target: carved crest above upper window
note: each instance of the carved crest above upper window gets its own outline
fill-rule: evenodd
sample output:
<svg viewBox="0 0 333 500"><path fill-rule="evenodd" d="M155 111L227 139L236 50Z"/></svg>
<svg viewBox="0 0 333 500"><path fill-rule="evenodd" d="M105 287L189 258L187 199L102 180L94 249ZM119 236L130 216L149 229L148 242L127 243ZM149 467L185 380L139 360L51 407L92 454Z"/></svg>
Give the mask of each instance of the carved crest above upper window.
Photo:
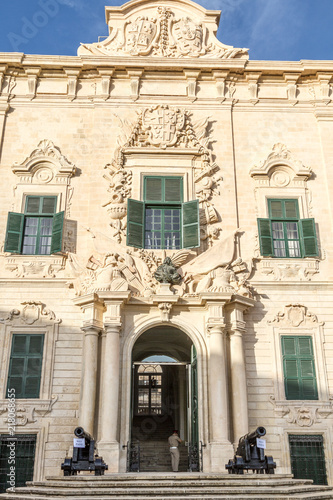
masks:
<svg viewBox="0 0 333 500"><path fill-rule="evenodd" d="M263 186L275 187L280 188L288 186L298 187L303 186L306 181L311 177L312 173L311 168L304 166L302 162L294 157L284 144L278 143L273 146L272 151L265 160L254 166L250 171L251 177L255 180L258 185Z"/></svg>
<svg viewBox="0 0 333 500"><path fill-rule="evenodd" d="M12 168L13 173L19 177L21 182L35 184L46 184L51 183L68 184L71 177L75 174L76 168L73 164L69 162L65 156L60 152L59 148L55 146L51 140L45 140L40 141L37 147L21 164L15 162Z"/></svg>
<svg viewBox="0 0 333 500"><path fill-rule="evenodd" d="M101 42L81 45L78 50L78 55L135 56L166 57L173 58L195 58L199 57L214 58L248 58L248 49L242 49L222 44L215 36L218 26L220 11L209 11L189 0L175 0L169 1L161 0L157 2L150 0L133 0L120 7L106 7L106 17L110 33L107 39Z"/></svg>

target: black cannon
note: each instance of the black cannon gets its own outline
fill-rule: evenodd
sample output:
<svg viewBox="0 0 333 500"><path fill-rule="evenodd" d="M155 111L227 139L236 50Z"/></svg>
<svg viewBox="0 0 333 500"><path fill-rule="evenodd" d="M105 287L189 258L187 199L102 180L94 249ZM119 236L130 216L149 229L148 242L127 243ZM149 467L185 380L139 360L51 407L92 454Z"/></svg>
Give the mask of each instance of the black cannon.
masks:
<svg viewBox="0 0 333 500"><path fill-rule="evenodd" d="M80 446L73 446L73 458L65 458L65 462L61 464L61 468L64 472L64 476L77 475L77 471L95 471L95 476L104 475L104 470L108 470L108 465L104 462L102 457L95 456L95 441L91 435L84 431L83 427L77 427L74 431L75 437L85 441L80 442Z"/></svg>
<svg viewBox="0 0 333 500"><path fill-rule="evenodd" d="M264 448L257 444L257 439L261 439L266 433L266 429L263 427L258 427L254 432L247 434L239 439L237 450L233 460L230 460L226 466L229 474L243 474L245 469L247 471L251 470L261 474L274 474L274 469L276 468L276 464L273 460L273 456L265 456L265 452Z"/></svg>

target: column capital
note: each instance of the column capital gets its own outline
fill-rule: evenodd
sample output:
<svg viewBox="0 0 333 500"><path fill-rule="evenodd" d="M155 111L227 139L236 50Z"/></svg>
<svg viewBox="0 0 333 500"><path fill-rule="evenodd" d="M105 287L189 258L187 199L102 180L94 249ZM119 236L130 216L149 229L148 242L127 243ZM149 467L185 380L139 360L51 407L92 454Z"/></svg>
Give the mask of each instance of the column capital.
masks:
<svg viewBox="0 0 333 500"><path fill-rule="evenodd" d="M85 316L83 322L83 328L95 328L101 331L103 327L103 314L105 310L105 306L103 301L99 299L98 294L93 293L73 299L74 304L80 306Z"/></svg>
<svg viewBox="0 0 333 500"><path fill-rule="evenodd" d="M218 322L211 322L207 323L207 335L210 336L214 334L221 335L223 336L225 334L225 330L226 324L220 321Z"/></svg>
<svg viewBox="0 0 333 500"><path fill-rule="evenodd" d="M229 336L238 336L242 337L242 336L246 331L246 321L236 320L231 323L228 324L227 329Z"/></svg>
<svg viewBox="0 0 333 500"><path fill-rule="evenodd" d="M104 324L104 331L106 335L110 333L116 333L120 334L121 330L122 324L121 322L114 322L110 321L105 323Z"/></svg>
<svg viewBox="0 0 333 500"><path fill-rule="evenodd" d="M92 324L88 325L86 325L80 328L84 332L85 336L92 335L94 335L98 337L100 333L102 330L100 326Z"/></svg>

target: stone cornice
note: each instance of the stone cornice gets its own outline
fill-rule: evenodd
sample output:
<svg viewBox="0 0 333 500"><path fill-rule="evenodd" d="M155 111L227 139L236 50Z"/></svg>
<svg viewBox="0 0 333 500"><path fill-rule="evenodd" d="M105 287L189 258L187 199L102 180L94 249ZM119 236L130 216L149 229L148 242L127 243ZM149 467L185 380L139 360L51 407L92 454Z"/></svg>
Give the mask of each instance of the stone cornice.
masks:
<svg viewBox="0 0 333 500"><path fill-rule="evenodd" d="M199 60L194 58L182 59L172 59L144 57L124 57L114 56L105 58L100 56L65 56L43 55L33 55L21 53L4 52L0 52L0 64L24 68L30 67L36 67L52 69L58 69L75 68L84 70L88 69L107 68L125 69L126 68L143 68L146 70L156 70L171 69L176 71L184 69L195 69L199 67L201 71L214 70L220 71L233 70L238 73L259 72L263 75L281 75L298 72L300 76L313 75L324 72L333 74L333 65L332 61L311 60L291 61L256 61L241 59L213 59Z"/></svg>

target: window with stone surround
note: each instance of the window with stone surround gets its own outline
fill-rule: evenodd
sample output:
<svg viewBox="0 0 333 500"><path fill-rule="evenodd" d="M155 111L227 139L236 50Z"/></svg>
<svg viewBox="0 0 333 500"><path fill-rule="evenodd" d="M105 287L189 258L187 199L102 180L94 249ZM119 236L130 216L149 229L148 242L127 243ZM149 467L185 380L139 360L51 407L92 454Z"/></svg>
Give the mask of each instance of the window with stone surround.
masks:
<svg viewBox="0 0 333 500"><path fill-rule="evenodd" d="M261 255L266 256L282 258L318 257L318 248L316 234L315 222L313 218L304 219L300 219L298 203L298 199L267 199L269 218L258 218L258 225Z"/></svg>
<svg viewBox="0 0 333 500"><path fill-rule="evenodd" d="M60 252L62 248L62 240L64 216L64 212L56 213L57 200L57 196L26 196L24 213L9 212L8 217L4 251L8 252L26 255L48 255Z"/></svg>
<svg viewBox="0 0 333 500"><path fill-rule="evenodd" d="M143 195L144 201L128 199L127 245L152 250L161 249L174 249L198 247L200 243L199 214L199 205L198 200L183 202L183 178L175 176L145 176L143 180L144 184Z"/></svg>

